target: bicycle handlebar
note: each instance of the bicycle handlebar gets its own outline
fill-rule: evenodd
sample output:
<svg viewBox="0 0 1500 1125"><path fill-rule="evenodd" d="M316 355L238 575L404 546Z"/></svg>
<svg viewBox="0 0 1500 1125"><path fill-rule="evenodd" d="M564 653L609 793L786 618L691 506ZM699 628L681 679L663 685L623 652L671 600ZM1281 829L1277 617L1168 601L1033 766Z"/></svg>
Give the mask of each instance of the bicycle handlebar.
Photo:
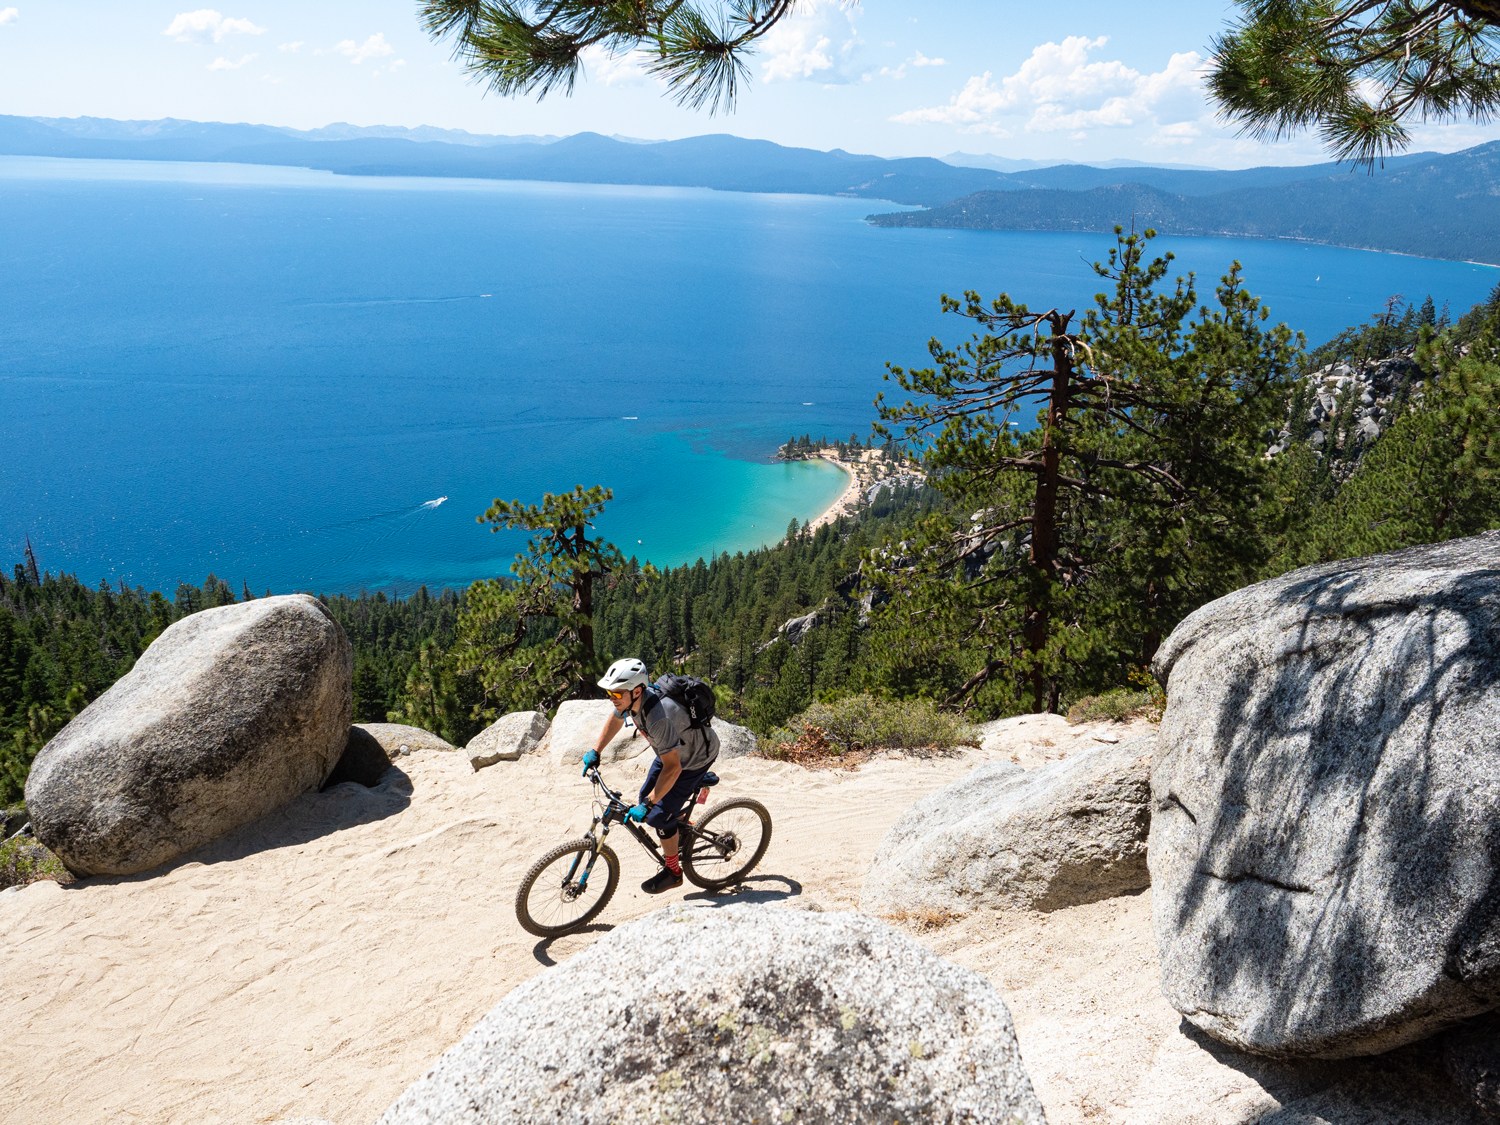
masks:
<svg viewBox="0 0 1500 1125"><path fill-rule="evenodd" d="M611 805L620 805L625 807L623 793L612 790L602 778L597 765L586 770L586 776L605 793L609 800Z"/></svg>

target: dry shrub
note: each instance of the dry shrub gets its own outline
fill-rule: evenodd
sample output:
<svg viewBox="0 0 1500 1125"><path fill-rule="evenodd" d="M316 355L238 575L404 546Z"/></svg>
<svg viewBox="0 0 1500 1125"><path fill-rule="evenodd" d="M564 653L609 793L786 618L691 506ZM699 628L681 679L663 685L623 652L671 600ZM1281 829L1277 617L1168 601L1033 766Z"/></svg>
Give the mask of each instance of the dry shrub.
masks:
<svg viewBox="0 0 1500 1125"><path fill-rule="evenodd" d="M1069 707L1066 718L1072 724L1096 721L1108 721L1123 722L1133 718L1144 718L1152 722L1160 722L1165 707L1166 699L1164 690L1147 669L1134 669L1127 675L1131 686L1113 689L1100 694L1080 698Z"/></svg>
<svg viewBox="0 0 1500 1125"><path fill-rule="evenodd" d="M1069 723L1077 724L1089 722L1106 721L1122 722L1136 716L1145 714L1149 707L1149 700L1145 693L1121 688L1079 699L1069 707L1066 717Z"/></svg>
<svg viewBox="0 0 1500 1125"><path fill-rule="evenodd" d="M959 715L943 712L928 700L889 701L861 693L815 704L766 739L764 754L772 759L793 761L803 765L837 765L850 768L879 752L900 749L945 754L964 744L974 744L973 731Z"/></svg>
<svg viewBox="0 0 1500 1125"><path fill-rule="evenodd" d="M888 920L895 924L905 926L924 933L944 928L962 919L964 914L933 907L902 910L883 915Z"/></svg>
<svg viewBox="0 0 1500 1125"><path fill-rule="evenodd" d="M763 751L764 755L775 760L785 761L811 768L842 768L851 769L871 756L868 751L858 750L846 751L830 739L827 731L819 726L808 724L795 737L785 730L780 730L766 745Z"/></svg>

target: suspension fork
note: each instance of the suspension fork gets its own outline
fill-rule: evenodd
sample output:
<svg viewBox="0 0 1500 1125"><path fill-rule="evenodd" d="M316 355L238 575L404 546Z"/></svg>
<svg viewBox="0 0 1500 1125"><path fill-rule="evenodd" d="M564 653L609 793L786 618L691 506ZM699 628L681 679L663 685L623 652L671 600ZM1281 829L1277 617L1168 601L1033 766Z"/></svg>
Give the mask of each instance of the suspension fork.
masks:
<svg viewBox="0 0 1500 1125"><path fill-rule="evenodd" d="M592 846L582 872L578 874L579 863L584 859L582 854L576 856L564 880L564 886L573 881L576 874L579 891L584 889L597 861L609 829L609 822L605 819L601 832L596 834L592 828L587 834ZM595 820L595 826L599 826L599 821Z"/></svg>

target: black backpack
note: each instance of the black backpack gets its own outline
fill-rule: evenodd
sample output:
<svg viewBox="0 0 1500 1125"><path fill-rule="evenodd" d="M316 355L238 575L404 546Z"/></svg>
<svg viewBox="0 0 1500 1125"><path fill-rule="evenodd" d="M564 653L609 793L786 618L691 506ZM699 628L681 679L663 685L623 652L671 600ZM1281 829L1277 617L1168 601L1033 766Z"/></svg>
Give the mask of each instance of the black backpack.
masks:
<svg viewBox="0 0 1500 1125"><path fill-rule="evenodd" d="M675 702L688 713L691 728L707 729L715 713L716 699L712 686L696 677L669 674L659 677L654 686L657 692Z"/></svg>

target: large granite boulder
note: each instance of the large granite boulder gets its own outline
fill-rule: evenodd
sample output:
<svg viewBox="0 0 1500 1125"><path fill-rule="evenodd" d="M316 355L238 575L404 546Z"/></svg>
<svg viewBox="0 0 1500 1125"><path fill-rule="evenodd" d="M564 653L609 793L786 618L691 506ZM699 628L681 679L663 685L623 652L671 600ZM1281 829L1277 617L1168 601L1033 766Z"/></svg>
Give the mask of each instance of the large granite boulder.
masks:
<svg viewBox="0 0 1500 1125"><path fill-rule="evenodd" d="M1156 656L1156 675L1167 685L1169 702L1160 731L1149 851L1155 928L1167 998L1186 1018L1216 1038L1243 1049L1272 1055L1337 1057L1381 1052L1500 1004L1500 532L1479 537L1309 568L1235 592L1186 617Z"/></svg>
<svg viewBox="0 0 1500 1125"><path fill-rule="evenodd" d="M573 700L561 703L537 749L538 753L559 764L581 763L584 752L594 747L606 720L613 712L613 706L606 700ZM649 745L632 724L628 723L605 748L602 758L606 762L628 759L650 751Z"/></svg>
<svg viewBox="0 0 1500 1125"><path fill-rule="evenodd" d="M745 727L730 723L716 716L711 722L712 729L718 736L720 745L717 761L722 762L727 759L755 754L758 749L758 741L754 733Z"/></svg>
<svg viewBox="0 0 1500 1125"><path fill-rule="evenodd" d="M1154 739L1138 738L1115 745L1100 745L1030 771L1005 762L983 765L961 780L919 800L885 836L865 881L860 907L868 912L896 916L918 913L963 913L979 908L1020 908L1049 911L1144 889L1149 883L1146 860L1150 776Z"/></svg>
<svg viewBox="0 0 1500 1125"><path fill-rule="evenodd" d="M317 600L298 594L201 611L172 625L147 649L130 672L65 727L37 756L25 788L25 801L38 838L78 875L129 874L151 869L261 816L302 792L318 789L344 751L350 727L352 654L344 632Z"/></svg>
<svg viewBox="0 0 1500 1125"><path fill-rule="evenodd" d="M1006 1003L984 978L941 959L873 918L750 905L713 909L678 906L619 927L564 964L517 987L389 1108L380 1125L542 1121L613 1125L668 1121L689 1125L729 1122L959 1122L1027 1125L1045 1120L1021 1061Z"/></svg>
<svg viewBox="0 0 1500 1125"><path fill-rule="evenodd" d="M473 770L478 770L502 761L515 761L525 754L537 749L548 729L549 723L544 713L536 711L508 713L474 737L464 749Z"/></svg>
<svg viewBox="0 0 1500 1125"><path fill-rule="evenodd" d="M417 752L456 753L456 747L437 735L424 729L411 725L387 722L357 724L361 729L379 744L392 759Z"/></svg>

